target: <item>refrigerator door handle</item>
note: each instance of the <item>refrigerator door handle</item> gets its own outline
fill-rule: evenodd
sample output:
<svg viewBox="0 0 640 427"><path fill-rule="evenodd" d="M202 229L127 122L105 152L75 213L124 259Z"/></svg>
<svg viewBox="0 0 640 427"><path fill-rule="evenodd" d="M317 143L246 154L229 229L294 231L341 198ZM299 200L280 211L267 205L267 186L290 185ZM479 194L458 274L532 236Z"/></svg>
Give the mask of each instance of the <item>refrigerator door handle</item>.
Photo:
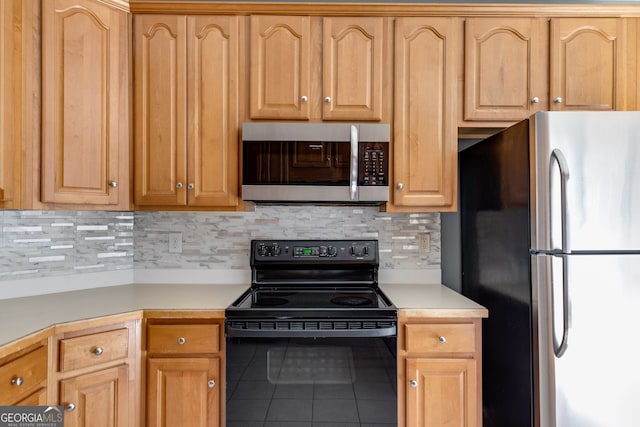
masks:
<svg viewBox="0 0 640 427"><path fill-rule="evenodd" d="M554 167L556 164L560 175L560 211L561 253L568 253L569 247L567 207L567 197L566 193L567 183L570 175L567 161L562 151L556 148L552 152L550 155L549 178L549 191L550 197L554 194L553 189L553 177ZM550 222L553 221L553 214L550 214ZM552 202L548 205L552 208ZM553 230L552 226L549 230Z"/></svg>
<svg viewBox="0 0 640 427"><path fill-rule="evenodd" d="M568 298L569 294L568 283L568 255L556 255L553 257L561 257L562 292L562 310L561 314L562 320L562 335L559 341L556 332L556 318L555 283L553 271L550 277L551 311L551 328L553 340L553 346L554 354L560 359L567 349L569 334L569 309ZM553 266L553 260L550 264Z"/></svg>
<svg viewBox="0 0 640 427"><path fill-rule="evenodd" d="M562 297L562 311L561 315L562 321L562 335L560 340L557 339L555 323L556 321L555 285L554 274L551 274L551 283L552 313L551 326L553 337L553 346L556 357L560 358L566 352L569 332L568 275L568 255L569 247L567 207L567 197L566 193L567 183L570 175L567 161L562 151L558 149L554 149L550 155L549 178L549 183L550 187L549 192L551 198L554 194L553 189L554 182L553 177L554 169L557 165L560 177L560 220L561 248L559 252L555 251L554 257L561 257ZM550 223L553 219L554 215L550 213ZM553 200L550 200L550 209L552 209ZM553 231L553 226L549 226L552 233Z"/></svg>

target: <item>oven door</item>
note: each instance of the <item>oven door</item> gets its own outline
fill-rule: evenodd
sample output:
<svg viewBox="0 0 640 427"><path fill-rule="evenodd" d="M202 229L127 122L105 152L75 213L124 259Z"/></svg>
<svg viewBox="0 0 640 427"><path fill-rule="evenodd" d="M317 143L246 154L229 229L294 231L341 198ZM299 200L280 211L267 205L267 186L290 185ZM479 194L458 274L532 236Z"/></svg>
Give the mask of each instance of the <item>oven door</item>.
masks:
<svg viewBox="0 0 640 427"><path fill-rule="evenodd" d="M359 425L367 423L377 423L397 425L397 391L396 336L380 338L249 338L227 337L227 426L268 425Z"/></svg>

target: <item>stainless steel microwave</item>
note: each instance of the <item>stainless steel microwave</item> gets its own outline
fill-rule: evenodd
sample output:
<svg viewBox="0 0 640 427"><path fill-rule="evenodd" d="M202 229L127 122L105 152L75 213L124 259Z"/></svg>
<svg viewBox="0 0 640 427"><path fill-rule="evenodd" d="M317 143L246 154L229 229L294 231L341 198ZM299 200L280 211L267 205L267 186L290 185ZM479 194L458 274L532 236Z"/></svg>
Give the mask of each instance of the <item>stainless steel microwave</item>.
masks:
<svg viewBox="0 0 640 427"><path fill-rule="evenodd" d="M388 173L390 127L386 124L304 123L271 123L252 122L242 124L242 199L262 203L276 203L305 202L355 204L381 204L389 200Z"/></svg>

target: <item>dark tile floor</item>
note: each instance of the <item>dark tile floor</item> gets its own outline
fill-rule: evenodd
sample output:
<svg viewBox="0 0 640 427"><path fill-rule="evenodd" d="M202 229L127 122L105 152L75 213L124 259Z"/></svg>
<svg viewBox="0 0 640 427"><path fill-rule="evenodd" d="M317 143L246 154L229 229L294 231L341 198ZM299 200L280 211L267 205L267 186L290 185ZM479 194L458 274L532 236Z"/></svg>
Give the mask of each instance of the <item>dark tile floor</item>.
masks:
<svg viewBox="0 0 640 427"><path fill-rule="evenodd" d="M397 425L396 361L385 342L379 339L292 340L271 340L267 342L254 342L228 343L227 360L227 427L388 427Z"/></svg>

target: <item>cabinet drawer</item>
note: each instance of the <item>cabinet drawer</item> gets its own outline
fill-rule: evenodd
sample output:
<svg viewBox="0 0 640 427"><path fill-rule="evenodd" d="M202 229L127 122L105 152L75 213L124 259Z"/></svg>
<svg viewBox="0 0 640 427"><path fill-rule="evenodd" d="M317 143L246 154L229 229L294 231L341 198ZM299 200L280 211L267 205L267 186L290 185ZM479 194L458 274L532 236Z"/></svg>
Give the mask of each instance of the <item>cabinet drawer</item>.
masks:
<svg viewBox="0 0 640 427"><path fill-rule="evenodd" d="M60 346L59 350L60 358L60 371L68 371L128 357L129 333L128 329L124 328L115 330L60 340Z"/></svg>
<svg viewBox="0 0 640 427"><path fill-rule="evenodd" d="M219 325L207 324L199 324L197 325L150 325L148 328L148 351L156 353L215 353L219 351Z"/></svg>
<svg viewBox="0 0 640 427"><path fill-rule="evenodd" d="M453 352L461 352L470 353L475 351L475 328L473 324L410 324L405 326L405 340L407 352L444 352L448 353Z"/></svg>
<svg viewBox="0 0 640 427"><path fill-rule="evenodd" d="M40 347L39 348L27 354L0 367L0 405L9 405L18 402L26 397L35 390L43 385L42 382L47 380L47 347Z"/></svg>

